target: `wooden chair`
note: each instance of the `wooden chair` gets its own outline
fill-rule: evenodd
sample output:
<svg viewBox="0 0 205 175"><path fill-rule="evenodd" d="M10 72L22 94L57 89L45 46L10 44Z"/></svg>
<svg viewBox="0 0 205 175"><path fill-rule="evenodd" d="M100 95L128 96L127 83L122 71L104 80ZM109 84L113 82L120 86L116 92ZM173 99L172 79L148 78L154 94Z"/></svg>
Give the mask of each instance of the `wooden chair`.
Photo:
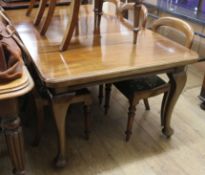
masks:
<svg viewBox="0 0 205 175"><path fill-rule="evenodd" d="M129 141L132 132L132 128L134 120L136 108L136 106L139 102L139 100L144 99L164 93L164 95L161 106L161 124L163 127L164 123L164 118L165 108L166 98L169 92L170 87L170 83L165 82L164 80L159 77L160 76L154 75L156 76L151 76L138 78L133 80L130 80L114 83L115 87L126 97L128 98L129 102L129 108L127 125L126 134L126 141ZM185 37L184 47L191 48L194 35L194 33L191 27L185 22L179 19L171 17L163 17L154 22L153 27L153 31L157 32L161 27L168 27L172 29L176 30L181 34L182 32ZM110 97L110 91L111 90L106 90L106 97ZM108 89L109 89L111 85L106 85ZM105 104L105 107L110 106L107 104ZM109 103L109 100L106 100L106 103Z"/></svg>
<svg viewBox="0 0 205 175"><path fill-rule="evenodd" d="M139 30L144 29L146 25L148 12L146 7L145 6L141 4L137 5L134 3L123 3L117 0L115 2L115 4L119 6L117 6L117 15L124 24L134 32L134 38L133 40L134 44L136 43L137 33ZM109 109L109 95L110 87L111 87L108 83L105 87L105 96L106 94L105 101L105 115L106 115ZM129 11L127 10L133 10L134 22L132 25L124 16L125 12ZM103 96L104 85L100 85L99 88L99 95L98 97L100 106L102 104ZM147 110L151 109L150 108L147 99L144 99L144 103Z"/></svg>
<svg viewBox="0 0 205 175"><path fill-rule="evenodd" d="M66 50L68 47L73 34L75 28L78 20L78 16L81 0L73 0L75 1L71 1L70 7L71 9L70 13L71 17L68 24L67 25L66 31L65 31L62 42L59 49L62 51ZM45 34L48 28L53 16L55 10L56 2L58 0L50 0L47 14L45 19L40 30L40 34L43 35ZM48 1L49 0L40 0L40 2L38 10L36 16L34 20L34 25L39 25L45 11L46 5ZM31 0L30 3L29 7L26 13L26 15L29 15L36 1L37 0Z"/></svg>
<svg viewBox="0 0 205 175"><path fill-rule="evenodd" d="M68 24L67 25L66 31L65 31L62 42L59 49L61 50L59 51L63 51L67 49L69 45L74 31L78 21L78 16L81 0L74 0L76 1L71 1L71 9L70 13L71 17ZM50 0L47 14L40 30L40 34L44 36L46 32L52 19L55 10L56 2L58 0ZM39 6L37 14L34 21L34 25L39 25L40 22L43 16L48 0L41 0ZM95 0L95 13L99 16L101 16L102 12L102 8L103 0ZM37 0L31 0L30 3L29 7L26 13L28 15L30 14L33 7L36 1ZM107 0L107 1L115 3L116 5L121 1L119 0ZM100 21L100 17L98 17L98 24L99 26Z"/></svg>
<svg viewBox="0 0 205 175"><path fill-rule="evenodd" d="M33 9L35 4L37 1L38 0L30 0L30 2L28 8L26 12L26 16L29 16L31 14L32 10Z"/></svg>
<svg viewBox="0 0 205 175"><path fill-rule="evenodd" d="M60 46L60 50L63 51L67 49L69 45L75 28L78 21L78 16L80 5L80 0L76 0L71 2L71 19L68 24L66 32L64 34L63 40ZM100 17L102 13L102 10L103 0L95 0L95 5L94 9L95 13L98 17L97 21L97 25L101 24L100 23ZM120 0L106 0L112 2L116 3ZM96 24L96 21L95 22Z"/></svg>
<svg viewBox="0 0 205 175"><path fill-rule="evenodd" d="M45 10L48 0L40 0L38 10L35 17L34 21L34 25L37 25L35 26L39 25L40 22L42 18L45 11ZM31 0L29 6L27 10L26 15L29 16L34 6L37 1L38 0Z"/></svg>
<svg viewBox="0 0 205 175"><path fill-rule="evenodd" d="M39 6L36 16L34 20L34 25L39 25L39 23L40 23L46 8L47 3L49 2L48 8L48 12L47 12L45 20L43 22L42 26L40 30L40 34L43 35L45 34L49 25L54 14L56 4L57 0L40 0ZM28 11L27 9L26 15L29 16L37 0L31 0L29 6Z"/></svg>

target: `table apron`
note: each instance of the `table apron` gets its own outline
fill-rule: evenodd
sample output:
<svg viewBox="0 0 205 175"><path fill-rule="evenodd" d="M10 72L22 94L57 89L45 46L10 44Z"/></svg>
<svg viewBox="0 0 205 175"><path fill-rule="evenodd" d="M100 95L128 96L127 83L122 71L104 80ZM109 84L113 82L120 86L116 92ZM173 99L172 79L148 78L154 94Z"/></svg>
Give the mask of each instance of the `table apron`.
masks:
<svg viewBox="0 0 205 175"><path fill-rule="evenodd" d="M86 83L80 83L76 85L71 86L67 85L63 87L48 87L50 86L43 87L49 89L50 92L54 95L62 95L64 89L65 89L65 93L72 92L73 92L82 88L84 88L97 85L103 84L112 83L120 81L142 77L159 74L165 74L174 73L172 74L179 72L184 71L185 66L181 66L177 67L161 70L154 71L150 72L146 72L138 74L128 75L111 78L104 79L93 81ZM46 85L45 82L44 84Z"/></svg>

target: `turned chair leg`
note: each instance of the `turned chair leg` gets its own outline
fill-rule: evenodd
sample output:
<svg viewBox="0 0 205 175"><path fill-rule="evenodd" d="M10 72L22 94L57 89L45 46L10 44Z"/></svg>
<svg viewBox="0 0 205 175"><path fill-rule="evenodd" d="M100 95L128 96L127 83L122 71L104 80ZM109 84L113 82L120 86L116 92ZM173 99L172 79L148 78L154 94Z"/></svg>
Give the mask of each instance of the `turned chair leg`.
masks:
<svg viewBox="0 0 205 175"><path fill-rule="evenodd" d="M104 114L107 115L109 108L110 104L109 106L110 101L111 89L111 84L106 84L105 89L105 100L104 111L105 109Z"/></svg>
<svg viewBox="0 0 205 175"><path fill-rule="evenodd" d="M104 86L103 85L99 85L99 96L98 97L100 106L102 104L103 96L103 90Z"/></svg>
<svg viewBox="0 0 205 175"><path fill-rule="evenodd" d="M147 99L143 99L146 110L150 110L150 107L148 99L146 98Z"/></svg>
<svg viewBox="0 0 205 175"><path fill-rule="evenodd" d="M132 100L129 100L130 105L129 108L128 115L127 128L125 133L126 135L126 141L127 143L130 139L132 132L132 128L134 120L136 109L136 105L138 104L136 104L134 99L130 99Z"/></svg>

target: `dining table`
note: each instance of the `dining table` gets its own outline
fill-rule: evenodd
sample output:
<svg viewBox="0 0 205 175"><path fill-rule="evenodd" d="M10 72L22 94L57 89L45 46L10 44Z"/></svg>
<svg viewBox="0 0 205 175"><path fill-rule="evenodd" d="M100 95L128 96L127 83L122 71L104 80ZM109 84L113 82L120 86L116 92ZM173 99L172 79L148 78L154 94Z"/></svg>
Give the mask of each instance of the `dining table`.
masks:
<svg viewBox="0 0 205 175"><path fill-rule="evenodd" d="M28 50L30 55L27 60L32 67L35 75L34 81L40 82L40 87L45 92L49 94L49 100L52 101L54 116L60 118L57 123L58 135L58 148L56 160L56 165L65 165L66 156L65 131L60 132L60 128L64 124L67 108L62 105L65 100L65 94L71 93L79 89L108 83L112 83L135 78L159 74L165 74L169 77L170 89L166 100L165 111L165 120L162 128L162 132L165 136L169 137L173 134L173 130L171 126L171 119L174 107L185 85L187 77L186 66L194 63L198 61L199 57L197 53L163 36L148 29L138 30L136 42L137 43L133 44L133 29L123 21L115 15L102 13L100 26L96 28L95 23L95 17L93 9L95 9L93 5L81 5L79 10L78 23L73 34L69 48L63 52L59 51L59 46L62 42L63 34L66 29L67 23L70 18L68 14L69 8L63 6L57 7L53 18L49 28L45 36L41 36L37 28L32 23L34 16L25 16L25 10L5 11L17 30L18 34ZM54 105L60 107L61 110L55 111Z"/></svg>

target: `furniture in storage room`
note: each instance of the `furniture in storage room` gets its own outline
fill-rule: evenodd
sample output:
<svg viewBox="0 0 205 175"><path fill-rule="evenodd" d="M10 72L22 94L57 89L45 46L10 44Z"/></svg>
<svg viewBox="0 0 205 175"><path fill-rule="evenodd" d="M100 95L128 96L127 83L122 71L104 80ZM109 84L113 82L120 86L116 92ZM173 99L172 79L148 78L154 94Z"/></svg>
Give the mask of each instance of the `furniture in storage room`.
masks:
<svg viewBox="0 0 205 175"><path fill-rule="evenodd" d="M56 122L58 129L58 152L56 161L56 165L65 165L66 161L65 128L64 128L67 106L63 104L71 94L70 93L86 87L102 84L113 83L138 77L150 75L155 75L159 73L169 73L170 84L172 91L167 98L167 102L165 106L166 110L164 117L163 133L169 137L174 133L171 127L171 115L175 104L183 88L186 81L186 73L185 69L186 65L194 63L198 61L198 54L152 31L147 29L138 31L137 36L136 45L133 44L133 30L128 27L116 16L110 18L105 14L101 15L101 25L97 28L93 21L97 18L94 14L92 5L81 5L80 15L78 21L79 34L73 36L69 45L69 49L59 53L59 46L62 41L62 37L66 28L63 21L68 18L67 13L68 7L57 7L53 17L53 21L50 25L55 31L55 35L51 35L41 37L33 25L31 17L24 16L25 10L19 10L14 12L10 11L6 12L12 20L19 35L27 48L33 48L29 50L30 56L29 60L35 76L35 81L39 82L38 88L45 94L44 99L50 103L53 109ZM22 15L21 19L17 18L16 14ZM58 28L53 28L58 23ZM21 30L23 26L24 30Z"/></svg>

